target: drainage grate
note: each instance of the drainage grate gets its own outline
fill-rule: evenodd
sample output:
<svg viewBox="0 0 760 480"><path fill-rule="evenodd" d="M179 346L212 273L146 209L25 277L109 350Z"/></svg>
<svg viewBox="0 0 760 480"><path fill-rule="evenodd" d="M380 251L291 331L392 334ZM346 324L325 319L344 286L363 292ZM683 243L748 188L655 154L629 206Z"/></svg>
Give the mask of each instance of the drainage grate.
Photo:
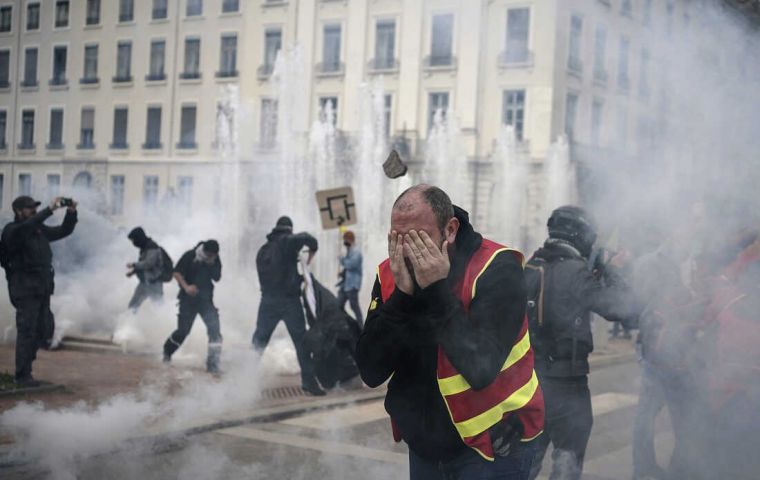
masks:
<svg viewBox="0 0 760 480"><path fill-rule="evenodd" d="M301 388L297 386L285 386L281 387L271 388L263 390L261 395L263 399L284 399L289 398L300 397L305 396L305 392Z"/></svg>

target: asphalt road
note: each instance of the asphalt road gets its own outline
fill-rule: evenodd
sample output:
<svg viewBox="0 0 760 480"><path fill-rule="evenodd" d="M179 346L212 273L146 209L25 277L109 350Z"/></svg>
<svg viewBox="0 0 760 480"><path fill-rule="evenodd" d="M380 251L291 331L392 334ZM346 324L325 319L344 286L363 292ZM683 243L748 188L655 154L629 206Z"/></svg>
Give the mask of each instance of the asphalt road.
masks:
<svg viewBox="0 0 760 480"><path fill-rule="evenodd" d="M189 437L160 451L148 451L138 448L132 451L85 461L76 465L64 465L57 477L64 478L73 471L78 479L133 478L142 480L178 478L185 479L239 478L284 479L402 479L408 477L406 446L392 442L389 421L380 400L367 403L343 406L336 409L303 414L273 422L259 423L219 430ZM638 366L633 362L599 369L591 374L591 388L595 422L586 459L585 480L631 479L631 433L639 381ZM664 418L657 434L658 451L663 457L668 455L672 438ZM547 462L542 475L544 479L548 472Z"/></svg>

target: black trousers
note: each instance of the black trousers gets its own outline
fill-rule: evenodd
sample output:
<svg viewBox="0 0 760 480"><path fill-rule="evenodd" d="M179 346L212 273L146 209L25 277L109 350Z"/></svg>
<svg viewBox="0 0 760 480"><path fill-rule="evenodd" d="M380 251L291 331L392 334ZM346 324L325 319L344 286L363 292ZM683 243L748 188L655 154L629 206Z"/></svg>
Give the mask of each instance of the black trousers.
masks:
<svg viewBox="0 0 760 480"><path fill-rule="evenodd" d="M221 352L222 336L220 332L220 324L218 311L214 304L212 299L193 298L179 300L178 327L169 337L164 344L164 355L170 357L181 345L190 332L196 316L200 315L207 329L209 343L207 359L207 369L212 370L218 369L219 359Z"/></svg>
<svg viewBox="0 0 760 480"><path fill-rule="evenodd" d="M302 305L299 296L275 297L262 295L261 301L258 312L257 324L252 339L254 349L262 353L268 344L275 329L280 320L284 321L289 334L294 344L301 371L302 384L306 385L315 382L314 369L312 359L303 347L303 338L306 332L306 324Z"/></svg>
<svg viewBox="0 0 760 480"><path fill-rule="evenodd" d="M39 348L48 348L53 337L55 326L53 314L50 309L50 295L26 296L18 298L14 298L12 302L16 309L16 322L17 334L15 356L16 364L15 379L20 379L31 376L32 371L32 364Z"/></svg>
<svg viewBox="0 0 760 480"><path fill-rule="evenodd" d="M537 439L539 443L538 452L531 471L531 480L538 476L549 442L555 447L552 453L553 465L549 480L580 480L582 472L584 456L592 428L593 418L590 393L586 376L565 378L543 377L538 375L545 402L545 423L544 434Z"/></svg>

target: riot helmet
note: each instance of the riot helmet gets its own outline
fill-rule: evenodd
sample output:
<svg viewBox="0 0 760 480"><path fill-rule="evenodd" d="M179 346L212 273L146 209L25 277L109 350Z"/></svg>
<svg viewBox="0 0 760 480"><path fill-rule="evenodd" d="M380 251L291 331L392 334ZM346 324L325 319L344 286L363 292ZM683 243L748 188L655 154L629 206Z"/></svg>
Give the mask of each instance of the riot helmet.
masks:
<svg viewBox="0 0 760 480"><path fill-rule="evenodd" d="M566 205L558 208L553 211L547 223L548 231L550 238L560 239L568 242L578 249L582 256L588 258L591 253L592 247L597 238L596 227L592 219L584 209L576 206Z"/></svg>

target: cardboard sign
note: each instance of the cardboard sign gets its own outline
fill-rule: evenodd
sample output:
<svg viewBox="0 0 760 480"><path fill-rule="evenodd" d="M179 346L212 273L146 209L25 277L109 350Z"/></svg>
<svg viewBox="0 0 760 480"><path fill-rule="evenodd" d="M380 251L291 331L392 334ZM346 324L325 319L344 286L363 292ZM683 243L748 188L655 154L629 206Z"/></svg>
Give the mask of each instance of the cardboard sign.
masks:
<svg viewBox="0 0 760 480"><path fill-rule="evenodd" d="M323 229L332 229L350 225L356 224L357 220L353 191L351 187L344 187L333 189L320 191L316 192L316 197L320 214Z"/></svg>

